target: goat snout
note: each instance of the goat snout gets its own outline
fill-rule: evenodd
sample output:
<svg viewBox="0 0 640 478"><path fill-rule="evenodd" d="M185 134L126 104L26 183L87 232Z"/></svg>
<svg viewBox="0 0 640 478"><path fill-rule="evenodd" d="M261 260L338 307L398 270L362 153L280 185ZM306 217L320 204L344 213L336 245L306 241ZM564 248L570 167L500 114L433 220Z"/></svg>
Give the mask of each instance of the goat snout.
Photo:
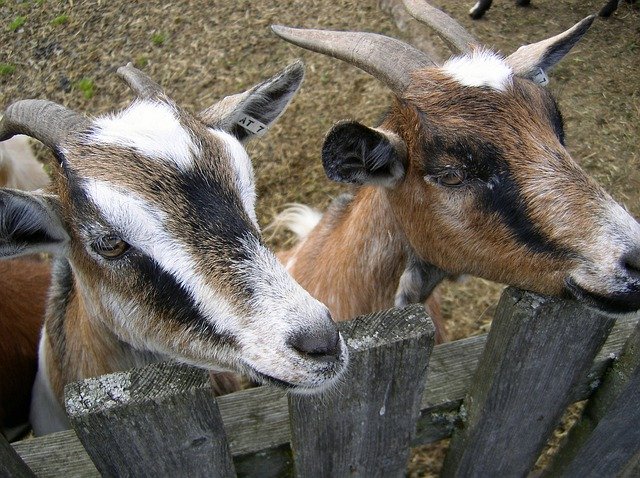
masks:
<svg viewBox="0 0 640 478"><path fill-rule="evenodd" d="M636 247L629 251L624 254L621 259L621 264L623 268L630 278L636 281L640 281L640 246L636 246Z"/></svg>
<svg viewBox="0 0 640 478"><path fill-rule="evenodd" d="M332 361L338 359L341 353L341 342L339 333L336 324L331 321L324 328L310 332L303 332L297 333L291 336L288 341L288 345L304 357L325 361Z"/></svg>

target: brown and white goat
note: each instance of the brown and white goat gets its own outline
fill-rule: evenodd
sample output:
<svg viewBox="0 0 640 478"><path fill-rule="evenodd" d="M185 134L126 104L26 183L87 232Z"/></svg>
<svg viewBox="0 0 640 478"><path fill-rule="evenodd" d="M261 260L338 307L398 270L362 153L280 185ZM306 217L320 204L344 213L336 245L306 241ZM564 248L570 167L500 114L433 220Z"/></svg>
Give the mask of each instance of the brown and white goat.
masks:
<svg viewBox="0 0 640 478"><path fill-rule="evenodd" d="M445 275L470 274L542 293L573 297L591 307L608 313L626 313L640 310L640 225L577 165L565 148L563 125L555 100L545 87L547 70L560 60L586 32L594 17L586 18L567 31L549 39L522 47L506 58L484 48L452 18L424 2L404 0L411 14L434 28L450 44L463 52L438 66L425 53L395 39L370 33L296 29L274 25L274 32L293 44L352 63L379 79L392 89L396 96L381 126L373 129L351 120L336 124L328 134L322 149L323 168L331 180L356 185L354 196L338 199L300 243L280 257L291 274L315 297L324 302L338 321L386 307L424 300ZM297 225L314 220L301 208L302 214L284 212Z"/></svg>
<svg viewBox="0 0 640 478"><path fill-rule="evenodd" d="M0 433L4 432L10 439L16 437L15 432L20 434L28 422L29 408L31 392L37 369L37 349L44 316L47 292L49 287L51 271L49 262L35 257L28 257L9 260L0 261Z"/></svg>
<svg viewBox="0 0 640 478"><path fill-rule="evenodd" d="M27 422L32 386L37 367L37 345L43 320L46 295L50 280L50 266L48 261L35 257L31 257L0 262L0 354L0 428L11 438L15 437L12 431L20 433ZM34 190L45 186L50 180L37 160L26 136L18 135L0 144L0 187L5 187L26 190Z"/></svg>
<svg viewBox="0 0 640 478"><path fill-rule="evenodd" d="M39 351L39 365L30 415L36 435L62 429L68 425L61 405L65 383L167 358L209 369L241 372L255 379L303 391L331 385L339 377L347 361L347 350L326 307L303 290L286 272L273 253L263 246L255 213L255 189L252 165L241 142L266 131L285 109L303 80L303 66L299 61L277 75L243 93L226 98L195 116L178 107L154 82L130 65L118 71L139 96L128 108L114 114L90 119L49 101L25 100L9 106L0 124L0 140L23 132L50 146L56 157L52 186L45 192L28 193L6 189L0 190L0 257L9 258L42 250L56 254L49 302Z"/></svg>

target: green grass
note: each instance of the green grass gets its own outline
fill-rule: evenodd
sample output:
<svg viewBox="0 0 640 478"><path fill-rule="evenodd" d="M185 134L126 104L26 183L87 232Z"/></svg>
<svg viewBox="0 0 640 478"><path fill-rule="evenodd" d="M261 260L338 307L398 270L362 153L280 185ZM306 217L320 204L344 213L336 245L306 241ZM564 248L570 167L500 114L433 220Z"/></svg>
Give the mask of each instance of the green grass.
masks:
<svg viewBox="0 0 640 478"><path fill-rule="evenodd" d="M135 59L134 63L137 68L144 68L148 65L149 61L148 57L144 55L140 55Z"/></svg>
<svg viewBox="0 0 640 478"><path fill-rule="evenodd" d="M84 77L76 83L76 87L83 95L86 99L90 99L94 96L95 92L95 84L92 79Z"/></svg>
<svg viewBox="0 0 640 478"><path fill-rule="evenodd" d="M7 76L13 74L16 70L16 66L8 63L0 63L0 76Z"/></svg>
<svg viewBox="0 0 640 478"><path fill-rule="evenodd" d="M53 19L50 24L57 26L66 24L69 20L69 15L65 14L61 14Z"/></svg>
<svg viewBox="0 0 640 478"><path fill-rule="evenodd" d="M22 16L17 16L14 20L10 22L9 26L9 30L10 30L15 32L16 31L23 26L26 22L26 17Z"/></svg>
<svg viewBox="0 0 640 478"><path fill-rule="evenodd" d="M151 39L152 43L156 46L161 46L164 44L166 40L166 36L161 33L157 32L152 35Z"/></svg>

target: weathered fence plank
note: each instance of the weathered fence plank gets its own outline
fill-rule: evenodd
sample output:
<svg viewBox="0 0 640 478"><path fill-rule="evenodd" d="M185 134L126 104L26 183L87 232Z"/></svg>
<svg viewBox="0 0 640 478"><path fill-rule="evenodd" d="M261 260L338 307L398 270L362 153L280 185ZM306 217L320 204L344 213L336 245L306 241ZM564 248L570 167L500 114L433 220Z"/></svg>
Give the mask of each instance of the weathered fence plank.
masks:
<svg viewBox="0 0 640 478"><path fill-rule="evenodd" d="M534 464L549 436L569 402L571 388L587 373L595 355L602 345L615 321L584 308L575 302L544 297L510 288L501 297L481 360L463 405L465 415L461 428L454 432L443 470L443 476L526 476Z"/></svg>
<svg viewBox="0 0 640 478"><path fill-rule="evenodd" d="M208 372L169 363L164 363L69 384L66 389L66 406L72 425L102 476L187 476L191 477L236 476L218 406L211 392Z"/></svg>
<svg viewBox="0 0 640 478"><path fill-rule="evenodd" d="M638 324L626 344L620 356L607 371L600 386L594 393L584 410L580 420L575 424L568 436L565 444L555 458L547 474L551 476L586 477L617 476L640 451L640 324Z"/></svg>
<svg viewBox="0 0 640 478"><path fill-rule="evenodd" d="M382 477L404 476L427 373L428 363L434 340L434 327L421 305L413 305L406 308L377 313L344 324L341 329L346 338L350 353L350 364L345 377L335 390L312 396L298 395L290 396L291 440L297 476L304 477Z"/></svg>
<svg viewBox="0 0 640 478"><path fill-rule="evenodd" d="M35 476L8 442L2 433L0 433L0 478L30 478Z"/></svg>
<svg viewBox="0 0 640 478"><path fill-rule="evenodd" d="M74 431L70 430L51 434L45 436L27 439L12 444L13 447L23 459L29 468L35 473L38 478L57 478L61 477L86 478L101 478L99 473Z"/></svg>
<svg viewBox="0 0 640 478"><path fill-rule="evenodd" d="M272 387L260 387L217 398L235 461L254 460L250 455L258 452L263 456L274 455L274 469L284 469L290 456L281 450L288 447L290 437L286 393ZM459 420L457 412L470 383L486 341L486 334L436 346L430 359L426 389L422 398L421 416L418 422L418 433L414 440L413 445L430 443L449 436ZM74 432L66 431L13 443L13 447L38 477L81 477L93 478L99 475ZM597 355L589 371L571 391L571 401L583 400L589 397L613 356L619 355L624 344L638 322L638 316L618 320L601 351ZM235 467L241 475L241 464Z"/></svg>

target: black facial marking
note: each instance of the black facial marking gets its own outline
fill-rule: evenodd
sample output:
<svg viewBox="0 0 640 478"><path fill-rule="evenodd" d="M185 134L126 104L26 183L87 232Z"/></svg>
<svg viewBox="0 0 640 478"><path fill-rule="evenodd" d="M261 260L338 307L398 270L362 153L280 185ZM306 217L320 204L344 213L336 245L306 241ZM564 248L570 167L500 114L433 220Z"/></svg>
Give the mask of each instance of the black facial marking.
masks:
<svg viewBox="0 0 640 478"><path fill-rule="evenodd" d="M466 187L448 188L452 193L472 191L477 198L478 206L489 214L497 214L519 242L525 245L533 252L561 256L565 256L570 252L549 239L530 219L525 200L504 156L502 150L494 144L470 137L456 138L447 142L444 137L436 137L423 146L426 160L424 167L427 176L434 177L452 167L459 168L466 173Z"/></svg>
<svg viewBox="0 0 640 478"><path fill-rule="evenodd" d="M215 238L216 246L226 249L226 255L232 260L240 262L248 260L246 252L242 246L243 238L252 235L257 238L259 234L245 210L241 200L237 192L226 186L224 181L213 179L197 172L187 172L180 175L177 182L177 188L181 195L181 207L185 208L186 217L197 217L198 221L189 221L188 227L194 230L191 236L198 239ZM206 241L200 245L207 246Z"/></svg>
<svg viewBox="0 0 640 478"><path fill-rule="evenodd" d="M145 302L152 304L157 311L159 317L167 317L189 327L193 331L199 334L201 338L210 342L216 346L221 345L237 348L238 344L236 338L219 330L203 316L194 303L188 292L179 284L171 274L165 271L147 256L140 254L130 260L135 261L135 267L139 274L138 290L147 294L149 299Z"/></svg>

